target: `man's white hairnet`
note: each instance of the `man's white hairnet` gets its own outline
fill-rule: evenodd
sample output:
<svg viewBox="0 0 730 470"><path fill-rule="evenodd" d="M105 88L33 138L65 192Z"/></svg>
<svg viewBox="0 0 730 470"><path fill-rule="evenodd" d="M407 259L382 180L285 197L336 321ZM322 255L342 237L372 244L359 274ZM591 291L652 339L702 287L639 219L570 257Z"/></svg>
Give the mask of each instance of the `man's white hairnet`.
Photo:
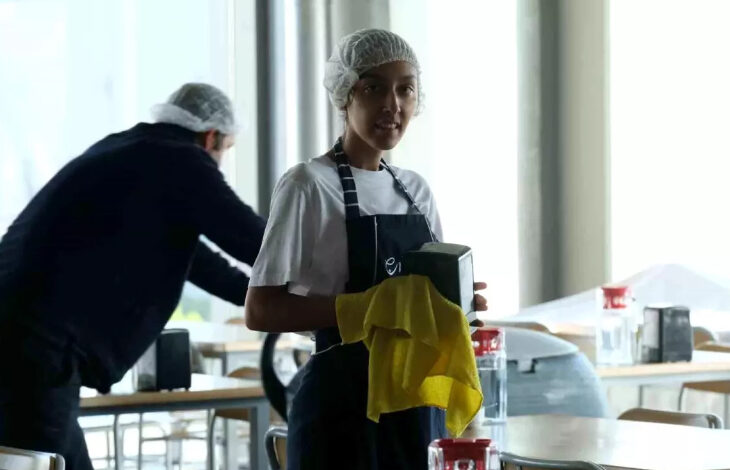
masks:
<svg viewBox="0 0 730 470"><path fill-rule="evenodd" d="M202 132L212 130L216 130L224 134L235 134L237 130L231 100L220 90L214 86L203 83L187 83L171 94L166 103L156 105L152 109L152 114L156 122L175 124L195 132Z"/></svg>
<svg viewBox="0 0 730 470"><path fill-rule="evenodd" d="M379 29L363 29L346 36L341 39L327 62L325 71L324 86L328 90L330 100L339 110L346 107L351 89L358 80L361 74L370 69L390 62L403 61L409 63L416 69L418 89L418 111L421 107L422 99L420 71L420 67L414 52L404 39L392 32Z"/></svg>

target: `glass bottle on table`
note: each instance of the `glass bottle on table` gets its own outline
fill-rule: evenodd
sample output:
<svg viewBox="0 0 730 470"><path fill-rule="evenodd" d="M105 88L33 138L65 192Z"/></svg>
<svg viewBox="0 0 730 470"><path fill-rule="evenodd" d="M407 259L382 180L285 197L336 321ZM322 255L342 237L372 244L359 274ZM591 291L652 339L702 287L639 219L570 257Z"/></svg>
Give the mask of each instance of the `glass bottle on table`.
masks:
<svg viewBox="0 0 730 470"><path fill-rule="evenodd" d="M630 365L634 363L638 353L637 340L638 323L635 317L632 298L629 287L621 285L617 286L607 285L601 287L602 299L596 330L596 364L601 365Z"/></svg>
<svg viewBox="0 0 730 470"><path fill-rule="evenodd" d="M472 336L477 368L483 396L483 406L475 420L484 425L504 423L506 419L507 395L506 391L507 371L504 330L500 328L478 328Z"/></svg>

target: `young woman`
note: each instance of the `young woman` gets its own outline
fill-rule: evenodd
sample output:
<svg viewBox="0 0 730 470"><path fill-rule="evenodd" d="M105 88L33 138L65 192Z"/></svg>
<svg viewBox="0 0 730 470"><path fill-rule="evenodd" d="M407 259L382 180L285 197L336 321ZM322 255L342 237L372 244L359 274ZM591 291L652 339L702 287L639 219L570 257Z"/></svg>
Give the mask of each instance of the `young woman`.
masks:
<svg viewBox="0 0 730 470"><path fill-rule="evenodd" d="M402 38L386 30L362 30L342 38L327 64L325 84L333 104L344 114L345 131L328 153L296 166L283 176L275 190L263 245L253 269L246 304L247 326L258 331L315 331L316 352L305 367L300 388L295 396L288 422L287 459L289 469L361 468L365 469L426 468L428 442L445 435L443 410L426 407L386 414L376 424L366 418L368 367L368 351L362 343L341 345L335 314L335 295L362 291L398 273L392 269L404 252L441 239L441 224L432 193L424 179L414 172L387 165L381 156L398 144L421 103L420 68L414 52ZM474 296L477 310L486 310L486 300L480 295Z"/></svg>

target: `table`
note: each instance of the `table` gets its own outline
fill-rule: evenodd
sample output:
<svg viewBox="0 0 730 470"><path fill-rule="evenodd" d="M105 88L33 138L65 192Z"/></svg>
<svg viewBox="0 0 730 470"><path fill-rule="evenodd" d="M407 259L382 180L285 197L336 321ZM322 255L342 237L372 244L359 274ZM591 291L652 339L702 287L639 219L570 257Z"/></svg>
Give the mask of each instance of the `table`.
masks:
<svg viewBox="0 0 730 470"><path fill-rule="evenodd" d="M614 469L665 470L709 470L730 469L730 430L709 429L686 426L557 415L536 415L509 418L504 425L468 429L463 437L490 437L495 439L499 450L526 457L565 460L581 460L590 461Z"/></svg>
<svg viewBox="0 0 730 470"><path fill-rule="evenodd" d="M118 415L128 413L160 412L182 410L205 410L219 408L250 408L251 448L250 452L252 468L266 469L268 465L264 445L264 436L269 426L269 404L264 394L260 381L228 378L193 373L191 387L188 391L182 390L158 392L134 392L131 380L123 380L113 386L109 394L101 395L90 389L82 388L80 408L80 416L103 415L115 415L114 438L118 444ZM122 469L121 452L115 452L116 469Z"/></svg>
<svg viewBox="0 0 730 470"><path fill-rule="evenodd" d="M597 366L596 370L603 383L608 386L613 385L641 385L730 380L730 353L694 350L691 362L658 363L654 364L638 364L627 366Z"/></svg>
<svg viewBox="0 0 730 470"><path fill-rule="evenodd" d="M674 384L689 382L698 382L720 380L730 380L730 354L721 352L694 350L692 361L685 362L646 364L637 364L625 366L597 366L596 370L603 383L608 386L613 385L629 385ZM577 345L591 360L595 360L594 347L594 328L584 325L555 323L548 325L551 333Z"/></svg>

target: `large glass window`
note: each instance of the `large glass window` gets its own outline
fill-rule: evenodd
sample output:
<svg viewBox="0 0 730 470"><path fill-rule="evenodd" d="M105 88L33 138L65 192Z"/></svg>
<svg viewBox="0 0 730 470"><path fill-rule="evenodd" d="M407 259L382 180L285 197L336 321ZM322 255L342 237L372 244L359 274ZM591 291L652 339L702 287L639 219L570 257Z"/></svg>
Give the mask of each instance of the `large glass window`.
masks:
<svg viewBox="0 0 730 470"><path fill-rule="evenodd" d="M727 180L730 173L730 147L727 111L730 107L730 63L728 59L730 2L722 0L642 0L610 2L610 7L611 167L612 239L613 278L620 279L654 264L675 262L726 275L730 258L730 224L726 215L730 192Z"/></svg>
<svg viewBox="0 0 730 470"><path fill-rule="evenodd" d="M166 99L172 91L186 81L202 81L216 85L234 97L245 126L238 139L242 144L229 154L224 169L233 185L238 174L250 174L247 168L255 158L255 118L255 71L251 59L255 45L253 23L253 0L237 2L210 2L206 0L104 0L8 0L0 2L0 234L4 231L29 200L61 166L103 136L129 127L139 121L149 121L151 106ZM204 319L215 315L215 304L206 293L187 287L180 311L196 312ZM232 66L237 55L242 67ZM255 189L247 189L247 194L255 194Z"/></svg>
<svg viewBox="0 0 730 470"><path fill-rule="evenodd" d="M425 99L423 112L412 121L406 135L392 156L396 164L419 172L427 179L436 197L444 227L445 241L469 245L473 248L476 279L489 282L490 314L501 315L515 313L518 307L517 196L517 85L516 6L514 1L456 0L447 2L436 0L393 0L390 11L392 28L412 44L422 65L422 82Z"/></svg>

